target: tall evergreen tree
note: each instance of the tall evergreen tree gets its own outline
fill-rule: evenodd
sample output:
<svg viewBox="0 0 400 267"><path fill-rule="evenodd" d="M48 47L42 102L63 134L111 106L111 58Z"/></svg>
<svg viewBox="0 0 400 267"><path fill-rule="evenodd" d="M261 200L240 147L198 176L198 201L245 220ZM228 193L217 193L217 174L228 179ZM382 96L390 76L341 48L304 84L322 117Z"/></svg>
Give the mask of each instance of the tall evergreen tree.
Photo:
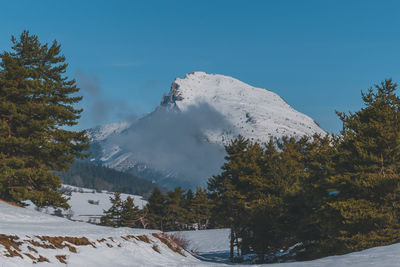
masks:
<svg viewBox="0 0 400 267"><path fill-rule="evenodd" d="M121 217L121 226L124 227L138 228L142 227L142 226L140 222L140 218L142 214L138 207L135 205L133 200L129 195L126 200L122 202Z"/></svg>
<svg viewBox="0 0 400 267"><path fill-rule="evenodd" d="M337 173L328 180L332 188L336 189L338 194L330 199L326 205L326 214L331 215L326 218L325 230L329 235L330 244L334 245L329 252L341 253L358 250L374 246L389 244L400 241L400 210L398 204L400 200L400 99L395 93L397 85L389 79L384 81L362 94L362 98L365 106L360 111L348 114L338 113L343 123L343 127L337 167Z"/></svg>
<svg viewBox="0 0 400 267"><path fill-rule="evenodd" d="M110 196L111 207L106 211L104 211L105 215L101 217L101 224L103 225L117 227L121 227L122 225L122 217L124 205L124 203L121 198L121 194L119 192L115 192L113 196Z"/></svg>
<svg viewBox="0 0 400 267"><path fill-rule="evenodd" d="M214 205L213 214L216 220L226 227L231 228L230 241L230 258L233 259L234 253L234 244L240 230L240 220L243 215L243 208L242 201L244 197L236 187L240 174L242 168L240 166L245 152L249 144L249 141L240 136L228 145L224 147L228 155L225 158L226 161L222 167L222 174L211 177L208 181L208 189L210 192L210 196Z"/></svg>
<svg viewBox="0 0 400 267"><path fill-rule="evenodd" d="M167 195L166 204L166 219L165 230L182 230L185 228L187 215L187 211L184 207L185 196L184 195L184 190L180 187L176 187L173 191L169 191Z"/></svg>
<svg viewBox="0 0 400 267"><path fill-rule="evenodd" d="M190 189L188 189L185 195L184 199L183 206L186 211L185 214L186 212L185 222L188 224L188 228L190 228L190 225L197 220L195 218L195 214L194 207L195 197L192 190Z"/></svg>
<svg viewBox="0 0 400 267"><path fill-rule="evenodd" d="M207 226L209 223L210 218L211 214L211 205L209 200L207 194L206 190L200 187L197 187L196 190L195 196L193 202L192 216L193 220L192 221L197 223L198 227L198 229L207 229Z"/></svg>
<svg viewBox="0 0 400 267"><path fill-rule="evenodd" d="M51 170L65 171L76 157L85 157L82 151L86 149L88 140L84 131L76 132L67 130L63 127L77 125L77 121L82 110L75 109L73 105L80 101L81 97L72 95L79 91L74 80L70 80L65 74L67 67L65 57L61 54L61 46L55 41L51 44L41 44L37 36L30 35L28 31L23 31L18 40L12 36L12 51L0 53L0 193L0 197L7 200L19 202L29 199L39 206L45 206L49 205L67 207L66 200L56 191L60 186L60 180Z"/></svg>
<svg viewBox="0 0 400 267"><path fill-rule="evenodd" d="M148 200L148 203L145 208L147 210L149 223L149 227L153 229L158 229L162 231L164 231L165 230L166 218L167 211L166 206L166 198L158 188L156 187L153 191Z"/></svg>

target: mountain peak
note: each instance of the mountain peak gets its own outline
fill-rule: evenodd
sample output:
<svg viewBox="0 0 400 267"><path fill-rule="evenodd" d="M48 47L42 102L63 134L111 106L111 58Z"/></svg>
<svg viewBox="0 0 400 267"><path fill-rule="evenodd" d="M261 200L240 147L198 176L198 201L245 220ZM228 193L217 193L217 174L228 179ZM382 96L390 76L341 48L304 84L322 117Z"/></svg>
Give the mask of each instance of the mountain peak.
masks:
<svg viewBox="0 0 400 267"><path fill-rule="evenodd" d="M254 87L232 77L218 74L208 74L200 71L186 74L184 78L176 78L172 84L169 94L163 97L162 105L175 104L182 112L194 105L198 105L202 103L206 103L224 116L231 122L235 129L230 129L226 132L232 133L232 136L225 136L223 140L229 140L239 134L249 138L254 141L265 142L272 137L280 138L284 136L290 136L299 137L305 135L311 135L315 133L325 133L310 117L295 110L285 101L278 95L266 89ZM213 140L217 142L221 142L221 140Z"/></svg>
<svg viewBox="0 0 400 267"><path fill-rule="evenodd" d="M224 162L224 145L228 144L239 135L254 141L265 143L272 139L279 139L284 136L299 137L325 133L310 117L295 110L278 95L268 90L255 87L231 77L218 74L208 74L204 72L193 72L188 74L183 78L177 78L173 81L169 94L163 97L161 104L151 113L147 114L128 125L114 125L106 127L96 134L98 142L93 148L91 160L121 171L131 172L137 176L157 181L162 185L169 187L181 186L194 188L199 185L204 186L208 177L219 173L221 166Z"/></svg>

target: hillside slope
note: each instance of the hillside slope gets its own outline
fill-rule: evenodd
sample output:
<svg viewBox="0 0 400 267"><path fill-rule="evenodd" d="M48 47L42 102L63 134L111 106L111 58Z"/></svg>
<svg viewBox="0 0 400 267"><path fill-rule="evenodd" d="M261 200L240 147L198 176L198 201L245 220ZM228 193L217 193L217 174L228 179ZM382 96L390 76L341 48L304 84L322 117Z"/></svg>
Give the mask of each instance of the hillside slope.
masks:
<svg viewBox="0 0 400 267"><path fill-rule="evenodd" d="M140 229L103 227L79 222L75 222L23 208L12 206L0 201L0 266L14 267L35 266L85 266L92 267L113 266L117 267L128 266L229 266L218 262L202 261L181 250L163 234L158 231ZM358 267L371 266L397 266L400 261L400 244L373 248L358 252L339 256L333 256L312 261L275 264L273 266L305 266L309 267L350 266ZM209 230L184 232L180 234L189 241L189 248L199 252L200 254L227 251L229 246L229 229ZM253 265L254 266L272 266L270 264ZM234 266L250 266L238 264Z"/></svg>
<svg viewBox="0 0 400 267"><path fill-rule="evenodd" d="M197 265L202 263L186 252L180 249L164 235L158 231L126 228L115 228L98 226L85 223L69 221L65 219L10 205L0 201L0 266L12 267L17 266L30 266L34 263L47 266L94 266L98 267L105 266L168 266Z"/></svg>

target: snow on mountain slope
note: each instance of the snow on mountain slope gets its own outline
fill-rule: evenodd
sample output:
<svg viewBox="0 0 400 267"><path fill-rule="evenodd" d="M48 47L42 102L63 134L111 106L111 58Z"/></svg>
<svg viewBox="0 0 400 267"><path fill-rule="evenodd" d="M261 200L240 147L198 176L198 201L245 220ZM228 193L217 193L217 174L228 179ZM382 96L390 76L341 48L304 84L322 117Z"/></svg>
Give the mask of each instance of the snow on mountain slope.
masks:
<svg viewBox="0 0 400 267"><path fill-rule="evenodd" d="M62 185L62 189L68 194L63 196L69 198L68 203L70 205L70 209L63 212L63 215L68 216L72 219L82 221L96 223L100 223L100 217L104 215L104 211L109 209L111 206L110 197L113 196L113 192L104 191L98 192L92 189L82 188L69 185ZM134 203L139 209L143 209L143 208L148 202L141 196L121 193L121 200L125 201L129 195L133 199ZM41 209L42 212L49 214L54 214L54 208L49 207L45 209ZM28 201L27 204L29 204L28 209L37 209L32 203Z"/></svg>
<svg viewBox="0 0 400 267"><path fill-rule="evenodd" d="M162 98L161 105L152 112L141 117L130 123L105 126L96 130L89 130L90 136L94 136L91 148L92 154L91 161L122 171L132 173L138 176L159 182L162 186L171 187L180 186L193 188L199 185L204 186L209 177L218 173L223 162L225 153L223 145L227 144L239 134L253 141L267 142L272 138L280 138L284 136L300 137L304 135L310 136L316 133L323 134L325 133L311 118L295 110L276 94L268 90L254 87L231 77L217 74L207 74L203 72L195 72L187 75L183 79L177 78L172 84L169 94Z"/></svg>
<svg viewBox="0 0 400 267"><path fill-rule="evenodd" d="M65 219L10 205L0 201L0 266L14 267L18 266L32 266L34 262L41 266L94 266L99 267L110 266L202 266L201 262L183 250L177 252L175 244L166 239L160 232L156 231L139 229L103 227L79 222L73 222Z"/></svg>
<svg viewBox="0 0 400 267"><path fill-rule="evenodd" d="M89 138L90 142L96 141L100 141L105 139L112 134L117 134L121 132L127 128L131 125L131 122L122 122L118 123L115 123L104 125L97 126L93 128L87 130L87 135Z"/></svg>
<svg viewBox="0 0 400 267"><path fill-rule="evenodd" d="M236 134L227 138L210 133L210 138L215 142L225 143L239 134L255 141L262 142L266 142L272 137L293 136L297 137L305 135L311 136L315 133L325 134L325 132L309 117L295 110L290 106L278 95L268 90L254 87L231 77L217 74L209 74L202 72L194 72L186 75L184 79L177 78L173 83L169 95L163 98L162 104L175 103L181 111L185 111L191 106L204 102L209 104L230 121L233 125L233 129L226 129L227 131Z"/></svg>

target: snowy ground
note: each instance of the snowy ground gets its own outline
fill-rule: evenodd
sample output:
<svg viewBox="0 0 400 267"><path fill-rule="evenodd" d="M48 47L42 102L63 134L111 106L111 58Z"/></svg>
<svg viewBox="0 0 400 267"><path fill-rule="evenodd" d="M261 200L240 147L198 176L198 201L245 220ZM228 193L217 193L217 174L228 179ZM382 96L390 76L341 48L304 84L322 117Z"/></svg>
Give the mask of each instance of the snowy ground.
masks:
<svg viewBox="0 0 400 267"><path fill-rule="evenodd" d="M350 266L355 267L374 266L378 267L393 266L400 266L400 243L392 245L373 248L362 251L339 256L333 256L311 261L286 263L251 265L252 266L257 266L298 267L333 267ZM189 248L194 251L198 252L199 258L207 261L211 260L215 262L207 262L212 266L223 266L217 263L218 262L222 262L227 265L244 266L239 264L230 264L224 259L220 257L225 255L225 257L229 257L229 229L219 229L217 230L185 231L183 232L170 232L173 234L177 234L189 241Z"/></svg>
<svg viewBox="0 0 400 267"><path fill-rule="evenodd" d="M177 235L189 241L189 250L191 250L199 253L220 252L224 252L229 251L229 247L230 229L214 229L210 230L187 231L175 232L169 232L166 234L172 234Z"/></svg>
<svg viewBox="0 0 400 267"><path fill-rule="evenodd" d="M101 191L103 192L96 192L92 189L83 188L67 185L63 185L63 188L68 188L72 191L70 196L66 196L71 199L68 202L71 207L69 211L63 211L64 214L67 214L72 211L72 219L77 220L88 222L89 221L97 223L99 222L104 210L107 210L111 207L110 196L113 196L113 192ZM124 200L129 196L134 199L134 204L141 209L147 204L147 200L143 200L142 196L133 195L127 194L121 194L121 199ZM42 212L49 214L53 214L55 209L49 208L47 209L43 209ZM35 207L30 202L26 202L31 204L28 208L35 209ZM89 201L92 201L99 204L90 204Z"/></svg>
<svg viewBox="0 0 400 267"><path fill-rule="evenodd" d="M12 206L0 201L0 267L30 266L41 257L47 259L51 263L39 262L33 266L67 266L55 257L64 257L69 266L94 266L98 267L107 266L198 266L202 262L182 250L183 255L175 252L154 235L160 232L156 231L139 229L103 227L80 222L73 222L66 219L45 214L24 208ZM66 240L62 242L60 247L54 247L51 242L43 239L49 237L73 238L74 237L85 238L91 243L87 245L74 245ZM17 238L18 246L10 246L9 238ZM21 256L7 257L10 251ZM143 239L144 234L149 240Z"/></svg>
<svg viewBox="0 0 400 267"><path fill-rule="evenodd" d="M0 267L32 266L34 261L38 263L33 266L94 266L98 267L109 266L199 266L228 266L233 264L225 263L203 255L220 254L227 253L229 248L229 230L225 229L181 232L177 233L189 241L189 249L196 251L201 257L196 258L184 251L180 254L163 242L159 231L139 229L105 227L79 222L75 222L49 215L25 208L15 207L0 201ZM400 244L395 244L390 246L378 247L346 255L329 257L313 261L275 264L271 266L305 266L309 267L352 266L358 267L367 266L400 266ZM86 240L88 244L75 242L73 238ZM50 262L37 262L40 256ZM68 264L61 263L57 257L62 257ZM265 267L272 265L252 265ZM59 243L53 240L61 239ZM5 256L14 254L14 257ZM16 243L11 242L13 239Z"/></svg>

